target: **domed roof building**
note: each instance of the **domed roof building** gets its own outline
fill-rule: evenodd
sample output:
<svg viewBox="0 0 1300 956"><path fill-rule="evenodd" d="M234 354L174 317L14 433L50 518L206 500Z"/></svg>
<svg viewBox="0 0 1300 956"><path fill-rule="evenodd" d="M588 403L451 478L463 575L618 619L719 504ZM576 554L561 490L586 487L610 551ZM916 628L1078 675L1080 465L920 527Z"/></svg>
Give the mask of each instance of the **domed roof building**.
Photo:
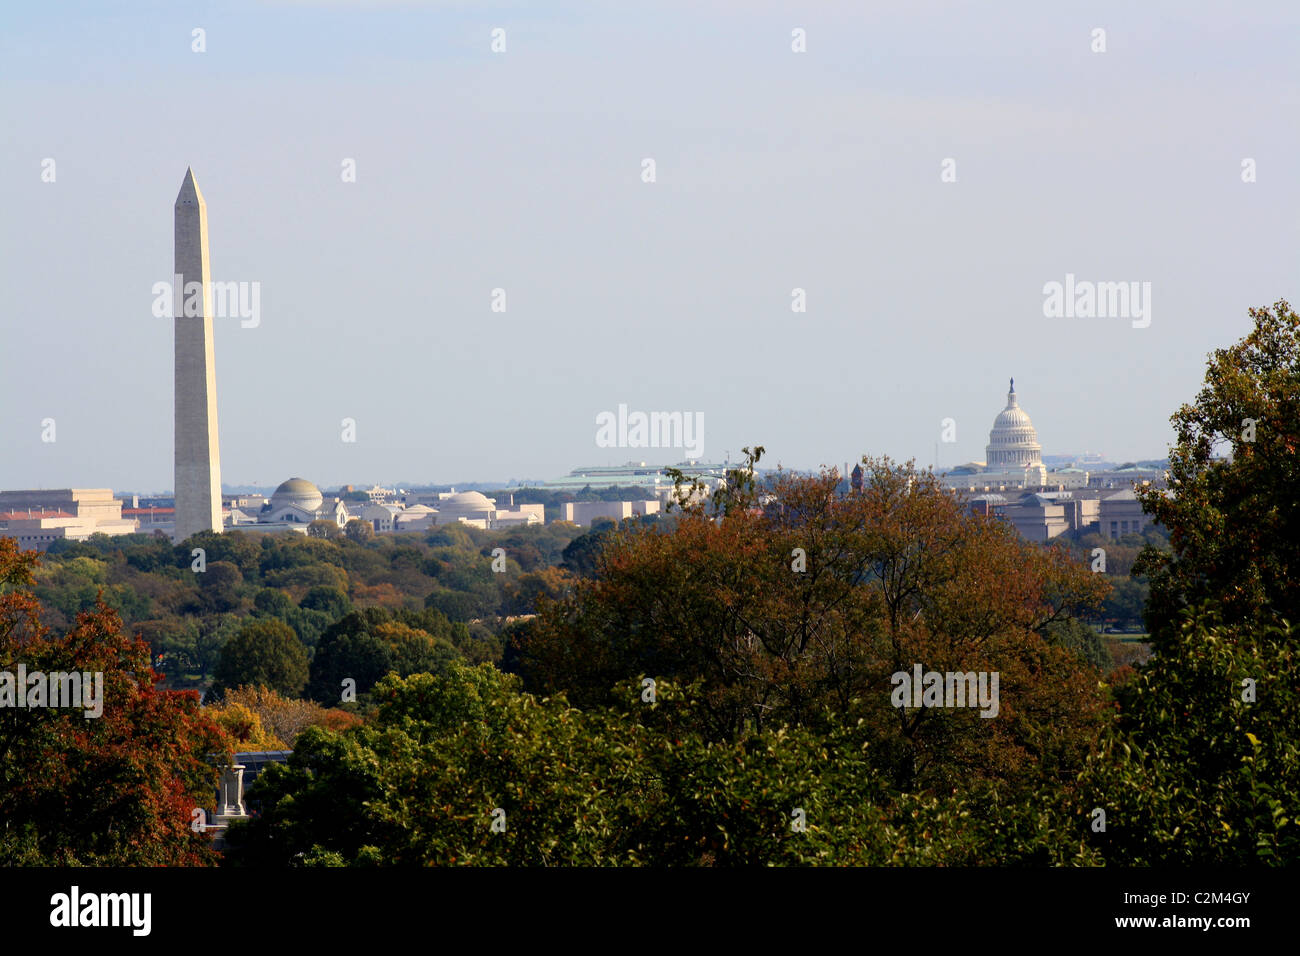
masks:
<svg viewBox="0 0 1300 956"><path fill-rule="evenodd" d="M1019 406L1014 386L1014 379L1011 378L1006 407L995 418L986 450L986 468L994 472L1042 465L1041 450L1035 429L1028 414Z"/></svg>
<svg viewBox="0 0 1300 956"><path fill-rule="evenodd" d="M451 493L441 499L438 504L439 522L444 523L460 521L484 528L490 527L496 511L496 502L476 490L467 492Z"/></svg>
<svg viewBox="0 0 1300 956"><path fill-rule="evenodd" d="M333 521L341 528L346 525L349 515L345 505L339 498L332 498L327 502L321 491L314 483L302 478L290 478L279 485L257 517L258 530L296 530L305 532L308 524L319 519Z"/></svg>
<svg viewBox="0 0 1300 956"><path fill-rule="evenodd" d="M941 480L950 488L990 491L1009 488L1032 488L1046 486L1047 471L1042 461L1041 446L1029 415L1021 408L1011 379L1006 405L996 417L990 431L985 462L968 462L948 470Z"/></svg>
<svg viewBox="0 0 1300 956"><path fill-rule="evenodd" d="M300 478L291 478L280 484L271 497L272 508L288 505L293 505L307 511L316 511L323 503L323 496L319 488L310 481Z"/></svg>

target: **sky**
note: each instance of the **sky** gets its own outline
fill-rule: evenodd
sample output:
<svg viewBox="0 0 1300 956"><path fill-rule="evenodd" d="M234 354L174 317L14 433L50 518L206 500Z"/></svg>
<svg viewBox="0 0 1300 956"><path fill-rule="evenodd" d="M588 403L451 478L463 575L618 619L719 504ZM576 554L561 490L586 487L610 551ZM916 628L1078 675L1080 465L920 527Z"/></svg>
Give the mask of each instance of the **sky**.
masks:
<svg viewBox="0 0 1300 956"><path fill-rule="evenodd" d="M258 288L258 316L214 318L222 482L272 486L293 475L331 485L546 480L580 466L682 460L682 450L597 445L597 416L618 411L678 411L701 421L703 458L737 460L743 446L764 445L764 464L804 469L883 455L946 467L980 458L1012 377L1046 454L1100 453L1113 462L1164 457L1172 437L1169 416L1201 388L1207 354L1247 334L1250 308L1299 298L1300 6L1292 2L747 2L568 3L132 1L0 6L0 488L106 487L149 494L173 487L173 319L155 316L155 284L172 278L173 202L190 166L207 203L212 278ZM1146 314L1048 314L1046 286L1071 282L1136 283Z"/></svg>

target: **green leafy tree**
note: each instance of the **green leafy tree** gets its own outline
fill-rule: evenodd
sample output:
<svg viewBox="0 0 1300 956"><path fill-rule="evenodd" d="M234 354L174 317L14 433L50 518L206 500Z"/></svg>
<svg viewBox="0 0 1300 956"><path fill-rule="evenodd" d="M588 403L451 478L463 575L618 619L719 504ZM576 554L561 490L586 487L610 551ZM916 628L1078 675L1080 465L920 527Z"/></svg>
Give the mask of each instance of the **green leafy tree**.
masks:
<svg viewBox="0 0 1300 956"><path fill-rule="evenodd" d="M353 518L347 522L344 533L348 539L356 543L364 543L374 539L374 531L372 525L360 518Z"/></svg>
<svg viewBox="0 0 1300 956"><path fill-rule="evenodd" d="M254 611L259 614L286 619L294 606L290 598L281 590L274 588L263 588L254 596Z"/></svg>
<svg viewBox="0 0 1300 956"><path fill-rule="evenodd" d="M1117 733L1108 736L1084 777L1086 794L1075 814L1082 821L1094 806L1107 810L1107 830L1091 836L1110 862L1125 866L1210 866L1284 865L1300 857L1300 661L1295 652L1300 636L1291 624L1224 624L1220 607L1211 602L1187 612L1125 694Z"/></svg>
<svg viewBox="0 0 1300 956"><path fill-rule="evenodd" d="M339 589L319 586L310 589L299 603L299 606L305 609L320 611L329 615L332 619L336 620L352 610L352 605L345 592Z"/></svg>
<svg viewBox="0 0 1300 956"><path fill-rule="evenodd" d="M267 768L252 791L264 813L229 832L233 860L247 865L714 865L870 865L987 863L994 848L1008 859L1050 862L1093 862L1070 829L1052 825L1047 808L1008 808L987 800L977 809L952 795L894 795L868 762L860 724L831 721L836 730L825 737L803 728L770 727L741 742L707 741L683 728L699 722L688 713L698 695L681 694L665 679L656 703L643 702L639 680L628 681L611 693L624 707L578 711L559 696L540 700L520 691L517 680L490 667L453 664L442 675L389 676L374 689L378 709L372 722L338 733L310 727L299 736L288 764Z"/></svg>
<svg viewBox="0 0 1300 956"><path fill-rule="evenodd" d="M197 575L199 590L207 610L211 613L229 613L237 610L241 606L240 589L244 579L237 565L221 560L208 563L204 572Z"/></svg>
<svg viewBox="0 0 1300 956"><path fill-rule="evenodd" d="M286 696L296 697L303 691L309 676L307 651L292 629L283 622L270 617L250 621L222 647L213 692L218 698L226 688L246 686L266 686Z"/></svg>
<svg viewBox="0 0 1300 956"><path fill-rule="evenodd" d="M1205 384L1193 403L1182 406L1172 418L1178 440L1169 457L1170 485L1168 493L1154 488L1138 492L1145 509L1169 532L1171 553L1145 548L1137 571L1149 575L1151 592L1147 621L1157 647L1179 627L1182 611L1208 600L1220 606L1225 623L1300 618L1300 509L1291 506L1300 496L1300 316L1284 300L1272 307L1250 309L1253 330L1233 346L1215 351L1208 360Z"/></svg>
<svg viewBox="0 0 1300 956"><path fill-rule="evenodd" d="M1069 617L1052 623L1043 629L1042 635L1048 643L1061 647L1075 654L1092 666L1105 671L1110 669L1113 662L1100 636L1094 628L1077 618Z"/></svg>
<svg viewBox="0 0 1300 956"><path fill-rule="evenodd" d="M253 577L257 574L261 560L261 550L254 538L239 531L218 532L210 531L199 532L174 547L173 560L176 567L187 571L191 568L193 548L202 548L205 553L205 560L209 565L214 562L223 561L235 565L244 577Z"/></svg>
<svg viewBox="0 0 1300 956"><path fill-rule="evenodd" d="M354 681L357 695L367 694L378 681L391 671L403 676L423 672L441 672L449 661L461 658L461 653L445 634L434 635L418 627L424 620L417 616L399 621L383 609L369 608L347 614L322 634L311 664L310 697L324 705L339 704L342 682L347 679ZM445 619L434 619L445 628L450 629Z"/></svg>

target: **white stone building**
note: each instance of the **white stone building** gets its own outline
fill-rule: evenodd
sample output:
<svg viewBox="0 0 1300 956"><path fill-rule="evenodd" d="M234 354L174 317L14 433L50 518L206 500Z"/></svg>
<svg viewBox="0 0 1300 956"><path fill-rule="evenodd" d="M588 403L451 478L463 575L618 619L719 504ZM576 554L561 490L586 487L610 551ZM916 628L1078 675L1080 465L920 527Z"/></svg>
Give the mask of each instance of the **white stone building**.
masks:
<svg viewBox="0 0 1300 956"><path fill-rule="evenodd" d="M15 538L22 550L45 550L57 539L84 540L97 533L115 536L135 533L138 528L137 519L122 514L122 501L114 497L110 489L75 489L10 491L0 492L0 536Z"/></svg>
<svg viewBox="0 0 1300 956"><path fill-rule="evenodd" d="M1036 431L1028 415L1019 405L1012 378L1005 408L995 418L986 449L986 461L972 461L950 470L940 478L947 487L972 491L991 491L1047 487L1048 473L1043 463Z"/></svg>
<svg viewBox="0 0 1300 956"><path fill-rule="evenodd" d="M660 510L660 502L656 500L643 500L639 501L603 501L567 502L562 505L562 520L571 522L581 527L589 527L596 518L609 518L617 522L630 517L657 514Z"/></svg>
<svg viewBox="0 0 1300 956"><path fill-rule="evenodd" d="M287 530L305 533L311 522L317 520L333 521L339 528L345 527L351 516L345 503L338 497L326 499L318 487L311 482L301 478L291 478L279 486L257 516L257 523L251 530L264 531L276 531Z"/></svg>

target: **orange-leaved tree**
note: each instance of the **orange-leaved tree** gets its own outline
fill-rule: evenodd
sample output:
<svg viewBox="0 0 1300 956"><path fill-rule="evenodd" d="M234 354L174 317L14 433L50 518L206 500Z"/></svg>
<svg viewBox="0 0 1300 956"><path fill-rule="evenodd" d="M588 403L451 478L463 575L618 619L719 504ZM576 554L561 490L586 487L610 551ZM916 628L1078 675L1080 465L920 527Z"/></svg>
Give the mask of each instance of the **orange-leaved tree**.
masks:
<svg viewBox="0 0 1300 956"><path fill-rule="evenodd" d="M216 759L228 753L228 738L200 711L197 693L157 691L147 644L123 631L117 614L101 602L94 611L81 613L66 634L52 634L41 623L39 605L32 592L32 569L39 564L36 552L20 552L12 539L0 538L0 859L21 865L199 865L216 861L205 836L191 831L192 809L212 806L217 779ZM54 685L60 685L58 704L75 703L72 682L52 678L54 674L91 675L86 684L95 689L102 674L102 693L82 694L79 706L52 706Z"/></svg>
<svg viewBox="0 0 1300 956"><path fill-rule="evenodd" d="M1063 551L1030 545L1001 521L970 513L926 471L866 457L867 478L861 491L843 495L835 471L808 476L780 473L766 484L755 477L758 449L712 498L682 494L683 512L669 530L628 525L613 533L599 554L596 578L577 582L568 600L541 602L539 616L515 638L518 666L532 691L563 692L579 707L610 703L609 688L636 676L667 677L694 690L700 732L715 739L737 740L755 728L785 723L826 728L826 721L857 721L877 764L903 788L947 787L976 779L996 780L1044 772L1063 780L1074 773L1099 736L1103 703L1096 672L1038 635L1046 624L1101 601L1108 585ZM983 718L978 709L895 706L893 674L913 675L916 664L925 672L998 674L998 715Z"/></svg>

